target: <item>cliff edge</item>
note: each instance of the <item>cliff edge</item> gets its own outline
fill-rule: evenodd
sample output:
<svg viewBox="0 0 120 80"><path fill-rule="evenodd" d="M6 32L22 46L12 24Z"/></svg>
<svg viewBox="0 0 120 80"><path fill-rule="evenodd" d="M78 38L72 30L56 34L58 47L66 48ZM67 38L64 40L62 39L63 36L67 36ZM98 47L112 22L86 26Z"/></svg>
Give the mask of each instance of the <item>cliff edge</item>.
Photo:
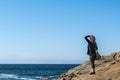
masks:
<svg viewBox="0 0 120 80"><path fill-rule="evenodd" d="M94 75L89 75L90 69L90 63L91 62L87 61L81 65L69 70L67 73L61 75L59 79L58 77L58 80L120 80L120 52L115 52L117 53L113 53L107 56L101 56L103 57L99 60L97 60L95 61L96 69L96 74Z"/></svg>

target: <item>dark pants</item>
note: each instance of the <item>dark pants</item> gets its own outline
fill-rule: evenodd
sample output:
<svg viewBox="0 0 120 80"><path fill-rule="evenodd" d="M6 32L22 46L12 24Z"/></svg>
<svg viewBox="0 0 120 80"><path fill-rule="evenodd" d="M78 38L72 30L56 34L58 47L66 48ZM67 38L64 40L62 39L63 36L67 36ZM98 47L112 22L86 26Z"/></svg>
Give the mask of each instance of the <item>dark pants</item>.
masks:
<svg viewBox="0 0 120 80"><path fill-rule="evenodd" d="M91 67L94 68L95 68L95 60L96 56L97 55L93 54L91 56L90 54L90 59Z"/></svg>

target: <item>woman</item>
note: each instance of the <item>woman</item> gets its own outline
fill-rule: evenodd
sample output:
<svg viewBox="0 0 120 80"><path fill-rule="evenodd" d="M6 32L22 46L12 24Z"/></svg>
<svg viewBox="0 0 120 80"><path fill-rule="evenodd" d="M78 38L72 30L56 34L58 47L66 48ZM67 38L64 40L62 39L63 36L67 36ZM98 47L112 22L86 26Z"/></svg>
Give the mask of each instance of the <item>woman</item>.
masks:
<svg viewBox="0 0 120 80"><path fill-rule="evenodd" d="M88 45L88 49L87 54L89 55L90 59L90 61L92 69L91 68L92 72L91 70L90 75L95 74L95 64L96 54L96 50L98 50L98 48L95 40L95 36L91 35L92 36L89 35L87 36L85 36L85 40L87 41Z"/></svg>

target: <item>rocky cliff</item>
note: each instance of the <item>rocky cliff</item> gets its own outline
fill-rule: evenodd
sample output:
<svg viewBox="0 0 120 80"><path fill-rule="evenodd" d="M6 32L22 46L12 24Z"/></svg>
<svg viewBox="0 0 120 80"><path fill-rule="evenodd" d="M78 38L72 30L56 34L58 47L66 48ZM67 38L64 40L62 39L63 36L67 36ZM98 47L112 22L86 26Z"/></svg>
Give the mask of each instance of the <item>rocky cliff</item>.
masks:
<svg viewBox="0 0 120 80"><path fill-rule="evenodd" d="M89 75L90 69L90 62L88 61L81 65L69 70L67 73L61 75L59 79L57 80L120 80L120 52L116 52L118 53L113 53L108 56L101 56L103 57L99 60L95 61L96 67L96 74L94 75Z"/></svg>

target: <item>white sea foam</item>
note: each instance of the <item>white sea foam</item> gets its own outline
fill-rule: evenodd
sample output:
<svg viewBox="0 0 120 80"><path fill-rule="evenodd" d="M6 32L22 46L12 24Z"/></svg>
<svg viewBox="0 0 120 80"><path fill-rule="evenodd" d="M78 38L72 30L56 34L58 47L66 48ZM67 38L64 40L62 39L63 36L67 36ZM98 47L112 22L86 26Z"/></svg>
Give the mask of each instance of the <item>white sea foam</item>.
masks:
<svg viewBox="0 0 120 80"><path fill-rule="evenodd" d="M44 78L40 76L36 76L37 79L42 79Z"/></svg>
<svg viewBox="0 0 120 80"><path fill-rule="evenodd" d="M12 79L19 80L39 80L37 79L41 80L44 78L41 76L37 76L35 77L36 79L29 78L23 77L19 77L18 75L10 74L0 73L0 78ZM50 78L54 77L55 76L50 76ZM57 79L53 79L51 80L55 80Z"/></svg>
<svg viewBox="0 0 120 80"><path fill-rule="evenodd" d="M37 80L35 79L26 78L22 77L18 77L17 75L10 74L7 74L1 73L0 76L0 78L7 78L19 80Z"/></svg>
<svg viewBox="0 0 120 80"><path fill-rule="evenodd" d="M1 73L0 76L0 78L18 78L18 76L11 74L7 74Z"/></svg>

